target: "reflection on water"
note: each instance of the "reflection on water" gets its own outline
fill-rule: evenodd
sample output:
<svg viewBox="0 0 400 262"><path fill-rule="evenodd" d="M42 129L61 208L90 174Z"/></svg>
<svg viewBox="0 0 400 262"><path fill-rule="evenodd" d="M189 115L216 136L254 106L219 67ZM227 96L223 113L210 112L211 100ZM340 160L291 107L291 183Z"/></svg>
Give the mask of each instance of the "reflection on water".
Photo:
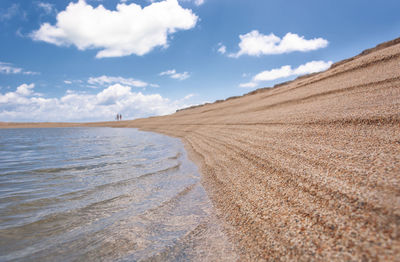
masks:
<svg viewBox="0 0 400 262"><path fill-rule="evenodd" d="M10 260L23 261L109 261L168 260L181 261L207 258L210 254L219 255L229 260L229 246L218 225L212 217L211 205L200 183L200 178L195 166L188 159L181 143L176 139L148 132L141 132L133 129L91 128L58 128L56 129L18 129L0 130L0 261Z"/></svg>

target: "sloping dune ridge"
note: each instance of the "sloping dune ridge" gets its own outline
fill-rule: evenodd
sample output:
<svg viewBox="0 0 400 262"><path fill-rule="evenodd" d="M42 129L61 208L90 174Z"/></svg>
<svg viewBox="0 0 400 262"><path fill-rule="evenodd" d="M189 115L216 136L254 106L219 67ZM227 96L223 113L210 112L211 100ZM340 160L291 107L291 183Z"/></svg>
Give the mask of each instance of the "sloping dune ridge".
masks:
<svg viewBox="0 0 400 262"><path fill-rule="evenodd" d="M377 260L394 261L400 259L400 41L396 40L365 52L359 56L337 64L325 72L302 78L276 88L262 90L251 95L181 111L169 116L141 119L128 124L144 129L182 138L196 163L201 167L204 185L224 221L231 229L230 234L239 247L243 260L281 259L286 260Z"/></svg>
<svg viewBox="0 0 400 262"><path fill-rule="evenodd" d="M317 260L324 261L347 260L365 260L398 261L400 257L400 40L396 39L364 52L358 56L335 64L328 71L300 78L274 88L259 90L245 96L180 111L172 115L127 121L89 124L139 128L181 138L184 142L192 160L198 164L202 173L203 183L231 239L236 245L242 261L273 260Z"/></svg>

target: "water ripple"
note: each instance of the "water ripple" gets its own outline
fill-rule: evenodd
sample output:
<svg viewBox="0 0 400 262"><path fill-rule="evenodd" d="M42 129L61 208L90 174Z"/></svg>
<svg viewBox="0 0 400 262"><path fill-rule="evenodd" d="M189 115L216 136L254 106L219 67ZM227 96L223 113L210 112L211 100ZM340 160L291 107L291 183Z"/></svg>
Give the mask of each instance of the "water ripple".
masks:
<svg viewBox="0 0 400 262"><path fill-rule="evenodd" d="M179 140L156 134L129 129L89 128L60 128L56 129L20 129L0 130L0 260L34 261L115 260L140 260L160 253L199 225L209 211L210 205L206 195L199 183L199 176L195 166L188 160L182 145Z"/></svg>

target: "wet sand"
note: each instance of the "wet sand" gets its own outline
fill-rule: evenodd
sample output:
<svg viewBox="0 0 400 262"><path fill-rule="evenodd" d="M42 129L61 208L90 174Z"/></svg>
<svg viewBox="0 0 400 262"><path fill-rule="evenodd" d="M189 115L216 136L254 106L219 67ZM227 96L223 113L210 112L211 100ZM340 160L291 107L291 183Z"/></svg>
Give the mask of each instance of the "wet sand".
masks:
<svg viewBox="0 0 400 262"><path fill-rule="evenodd" d="M212 201L230 239L236 246L242 261L273 260L317 260L321 261L364 260L397 261L400 254L400 41L396 40L337 64L325 72L306 77L269 89L260 90L241 97L180 111L173 115L128 121L85 124L95 126L135 127L181 138L192 160L198 164L202 173L202 183Z"/></svg>

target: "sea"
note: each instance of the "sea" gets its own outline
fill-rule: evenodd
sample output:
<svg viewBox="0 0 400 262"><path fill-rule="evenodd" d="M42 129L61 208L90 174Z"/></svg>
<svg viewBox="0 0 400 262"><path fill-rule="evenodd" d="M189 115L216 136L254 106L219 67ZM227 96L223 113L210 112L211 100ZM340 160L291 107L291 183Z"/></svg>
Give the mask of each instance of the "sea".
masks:
<svg viewBox="0 0 400 262"><path fill-rule="evenodd" d="M0 129L0 261L177 261L210 260L218 253L222 257L229 253L224 233L219 225L213 217L214 209L202 185L197 167L188 158L183 145L179 139L129 128L76 128Z"/></svg>

